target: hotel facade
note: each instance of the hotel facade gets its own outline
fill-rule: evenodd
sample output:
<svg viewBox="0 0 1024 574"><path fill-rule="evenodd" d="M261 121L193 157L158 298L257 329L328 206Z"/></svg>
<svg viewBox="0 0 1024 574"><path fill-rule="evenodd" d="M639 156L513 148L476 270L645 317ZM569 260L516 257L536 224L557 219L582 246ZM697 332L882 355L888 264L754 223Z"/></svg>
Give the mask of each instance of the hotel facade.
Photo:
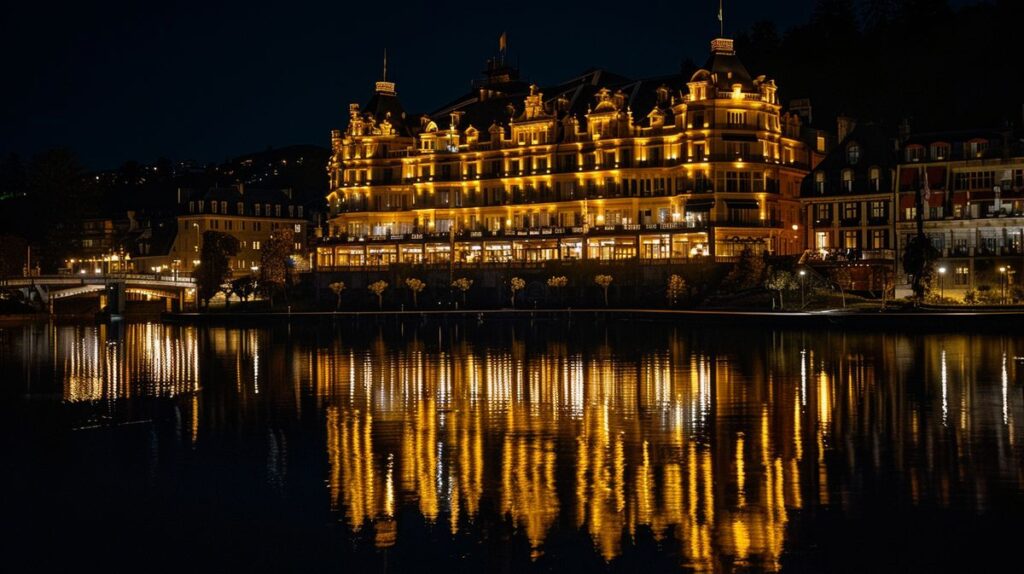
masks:
<svg viewBox="0 0 1024 574"><path fill-rule="evenodd" d="M825 138L805 129L799 116L784 111L773 80L751 76L737 57L731 40L713 40L709 60L697 72L633 80L598 69L545 89L522 81L502 56L488 62L486 73L470 92L428 115L406 114L392 82L380 81L367 105L351 104L346 129L332 131L328 230L317 248L316 265L322 270L388 266L393 263L463 265L514 264L580 260L660 262L735 258L742 250L781 255L802 252L800 183L822 156Z"/></svg>
<svg viewBox="0 0 1024 574"><path fill-rule="evenodd" d="M1010 286L1019 285L1024 269L1024 144L1008 129L923 133L909 136L902 147L895 194L898 204L896 223L897 252L901 259L908 242L917 232L917 210L920 205L923 230L938 253L932 291L959 298L969 291L981 289L1001 293L1001 299L1009 297ZM901 275L900 292L909 292L910 279Z"/></svg>

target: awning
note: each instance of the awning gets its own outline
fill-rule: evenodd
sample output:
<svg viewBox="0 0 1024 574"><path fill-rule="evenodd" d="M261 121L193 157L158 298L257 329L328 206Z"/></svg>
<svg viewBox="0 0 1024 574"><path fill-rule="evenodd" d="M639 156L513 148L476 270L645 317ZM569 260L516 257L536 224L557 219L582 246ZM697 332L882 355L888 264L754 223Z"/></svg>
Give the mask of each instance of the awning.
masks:
<svg viewBox="0 0 1024 574"><path fill-rule="evenodd" d="M946 166L931 166L926 168L927 171L928 181L930 189L946 189Z"/></svg>
<svg viewBox="0 0 1024 574"><path fill-rule="evenodd" d="M757 200L735 200L727 199L726 202L727 207L731 209L759 209L759 204Z"/></svg>
<svg viewBox="0 0 1024 574"><path fill-rule="evenodd" d="M915 167L902 167L900 170L899 185L900 183L900 191L906 191L913 190L917 187L920 173L920 169Z"/></svg>
<svg viewBox="0 0 1024 574"><path fill-rule="evenodd" d="M726 133L721 136L723 141L746 142L757 142L758 140L756 134L743 133L741 134L730 134Z"/></svg>
<svg viewBox="0 0 1024 574"><path fill-rule="evenodd" d="M714 207L715 201L714 199L691 199L686 202L685 207L687 211L709 211Z"/></svg>

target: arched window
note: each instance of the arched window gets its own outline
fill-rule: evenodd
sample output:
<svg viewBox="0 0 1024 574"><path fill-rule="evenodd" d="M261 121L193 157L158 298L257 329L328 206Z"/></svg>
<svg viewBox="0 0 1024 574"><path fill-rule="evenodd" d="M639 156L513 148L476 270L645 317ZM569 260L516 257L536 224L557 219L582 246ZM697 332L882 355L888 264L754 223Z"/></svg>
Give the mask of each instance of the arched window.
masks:
<svg viewBox="0 0 1024 574"><path fill-rule="evenodd" d="M847 156L848 164L852 165L856 165L859 161L860 157L860 149L858 143L851 143L847 148Z"/></svg>

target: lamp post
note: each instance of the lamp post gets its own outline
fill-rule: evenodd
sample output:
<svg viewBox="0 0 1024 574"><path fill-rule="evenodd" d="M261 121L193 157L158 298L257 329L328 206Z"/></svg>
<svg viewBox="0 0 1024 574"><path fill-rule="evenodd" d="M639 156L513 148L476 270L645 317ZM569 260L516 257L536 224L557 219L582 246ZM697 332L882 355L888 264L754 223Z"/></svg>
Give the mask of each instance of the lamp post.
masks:
<svg viewBox="0 0 1024 574"><path fill-rule="evenodd" d="M1007 268L1004 266L999 267L1000 277L1001 296L1000 300L1000 304L1005 304L1006 278Z"/></svg>
<svg viewBox="0 0 1024 574"><path fill-rule="evenodd" d="M799 273L801 289L801 308L805 308L805 282L806 270L800 270Z"/></svg>
<svg viewBox="0 0 1024 574"><path fill-rule="evenodd" d="M801 246L799 240L798 229L799 231L799 225L794 223L791 227L793 232L794 232L793 237L794 244L795 248L795 251L799 252Z"/></svg>
<svg viewBox="0 0 1024 574"><path fill-rule="evenodd" d="M946 267L943 266L938 268L939 278L940 276L940 298L944 299L944 276L946 272Z"/></svg>

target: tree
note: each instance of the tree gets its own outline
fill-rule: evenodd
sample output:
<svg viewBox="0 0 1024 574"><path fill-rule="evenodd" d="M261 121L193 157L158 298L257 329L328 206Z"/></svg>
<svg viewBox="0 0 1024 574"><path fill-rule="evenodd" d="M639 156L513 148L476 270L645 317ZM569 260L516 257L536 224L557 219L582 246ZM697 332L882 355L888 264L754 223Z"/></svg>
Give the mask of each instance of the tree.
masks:
<svg viewBox="0 0 1024 574"><path fill-rule="evenodd" d="M675 306L680 298L684 295L687 287L685 280L681 276L674 274L669 277L666 293L670 306Z"/></svg>
<svg viewBox="0 0 1024 574"><path fill-rule="evenodd" d="M731 290L738 291L750 289L758 286L762 284L765 270L765 265L763 256L757 255L748 247L742 250L737 261L730 272L726 277L724 281L727 288Z"/></svg>
<svg viewBox="0 0 1024 574"><path fill-rule="evenodd" d="M606 307L609 305L608 292L609 288L612 283L614 279L611 275L600 274L595 277L595 283L602 288L603 292L604 303Z"/></svg>
<svg viewBox="0 0 1024 574"><path fill-rule="evenodd" d="M511 301L513 308L515 307L516 297L517 292L525 288L526 283L522 278L518 277L512 277L510 283L511 297Z"/></svg>
<svg viewBox="0 0 1024 574"><path fill-rule="evenodd" d="M456 278L452 283L452 287L460 290L462 294L463 303L464 307L466 303L466 294L472 285L474 280L464 277Z"/></svg>
<svg viewBox="0 0 1024 574"><path fill-rule="evenodd" d="M294 239L292 231L288 228L280 228L273 231L261 250L260 277L261 286L268 296L273 308L274 294L278 291L283 291L287 302L288 291L287 287L291 280L291 256L293 252Z"/></svg>
<svg viewBox="0 0 1024 574"><path fill-rule="evenodd" d="M232 281L226 281L220 284L218 291L224 295L225 303L225 308L228 308L230 305L230 297L234 291Z"/></svg>
<svg viewBox="0 0 1024 574"><path fill-rule="evenodd" d="M547 284L550 290L555 290L560 292L568 285L568 280L566 276L552 276L547 280Z"/></svg>
<svg viewBox="0 0 1024 574"><path fill-rule="evenodd" d="M852 284L852 277L850 268L844 265L840 265L830 270L830 277L832 281L839 289L841 294L843 307L846 308L846 299L845 294L847 286Z"/></svg>
<svg viewBox="0 0 1024 574"><path fill-rule="evenodd" d="M795 288L799 285L793 273L785 270L769 269L765 283L765 288L779 293L780 309L784 309L784 292Z"/></svg>
<svg viewBox="0 0 1024 574"><path fill-rule="evenodd" d="M230 257L237 255L239 248L239 242L234 236L216 231L204 231L202 238L202 247L200 253L200 263L194 272L197 286L198 297L208 307L210 299L217 293L221 285L231 276Z"/></svg>
<svg viewBox="0 0 1024 574"><path fill-rule="evenodd" d="M903 266L905 273L911 276L911 284L915 299L919 302L923 300L932 279L934 271L934 262L938 257L938 252L933 246L929 238L921 232L909 239L904 253Z"/></svg>
<svg viewBox="0 0 1024 574"><path fill-rule="evenodd" d="M254 276L245 276L233 280L231 284L231 292L238 297L240 301L245 302L255 294L257 285Z"/></svg>
<svg viewBox="0 0 1024 574"><path fill-rule="evenodd" d="M342 281L337 281L329 284L329 287L336 297L336 311L340 309L341 301L341 296L342 292L346 289L346 284Z"/></svg>
<svg viewBox="0 0 1024 574"><path fill-rule="evenodd" d="M387 282L382 280L378 280L368 286L368 289L376 295L378 299L378 303L379 309L382 309L383 304L382 299L383 294L388 287L389 286Z"/></svg>
<svg viewBox="0 0 1024 574"><path fill-rule="evenodd" d="M407 287L409 288L412 294L414 307L418 307L418 294L426 288L426 283L417 278L408 278L405 282Z"/></svg>

